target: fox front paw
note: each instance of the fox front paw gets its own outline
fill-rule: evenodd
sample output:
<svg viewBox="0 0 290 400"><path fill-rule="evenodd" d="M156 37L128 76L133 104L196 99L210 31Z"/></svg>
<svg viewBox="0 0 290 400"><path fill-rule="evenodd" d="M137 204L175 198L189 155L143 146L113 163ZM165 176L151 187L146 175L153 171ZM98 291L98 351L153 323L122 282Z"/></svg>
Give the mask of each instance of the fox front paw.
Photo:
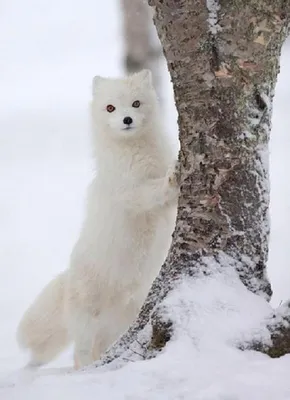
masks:
<svg viewBox="0 0 290 400"><path fill-rule="evenodd" d="M177 202L179 194L180 173L180 166L179 161L175 161L172 166L169 167L166 177L167 193L167 200L169 203L173 203Z"/></svg>
<svg viewBox="0 0 290 400"><path fill-rule="evenodd" d="M180 183L180 173L181 175L180 168L180 164L178 160L176 160L169 168L167 173L167 177L169 186L175 187L179 189Z"/></svg>

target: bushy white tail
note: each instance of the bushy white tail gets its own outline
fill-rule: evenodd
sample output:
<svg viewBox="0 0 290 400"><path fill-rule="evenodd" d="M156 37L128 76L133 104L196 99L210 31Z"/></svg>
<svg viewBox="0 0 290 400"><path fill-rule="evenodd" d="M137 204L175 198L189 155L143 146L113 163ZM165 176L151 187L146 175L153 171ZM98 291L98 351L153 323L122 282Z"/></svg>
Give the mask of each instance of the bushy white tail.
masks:
<svg viewBox="0 0 290 400"><path fill-rule="evenodd" d="M20 347L31 350L31 359L28 366L39 366L48 363L58 355L69 343L69 339L67 330L64 319L64 288L66 276L66 271L51 281L42 291L25 313L19 325L17 333L17 339Z"/></svg>

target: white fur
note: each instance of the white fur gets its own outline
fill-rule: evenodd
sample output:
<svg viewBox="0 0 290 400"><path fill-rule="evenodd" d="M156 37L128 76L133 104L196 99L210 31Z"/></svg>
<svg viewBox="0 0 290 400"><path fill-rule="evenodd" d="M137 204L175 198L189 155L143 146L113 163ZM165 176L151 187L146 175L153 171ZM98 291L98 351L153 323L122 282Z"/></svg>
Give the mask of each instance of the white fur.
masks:
<svg viewBox="0 0 290 400"><path fill-rule="evenodd" d="M75 344L75 362L79 368L90 364L98 358L128 327L137 315L168 251L175 222L178 190L173 171L174 158L160 122L161 116L149 71L143 71L125 79L94 78L93 85L92 117L93 146L97 162L97 176L93 181L89 189L86 216L81 233L72 253L70 268L58 277L47 286L24 316L19 326L18 338L21 345L31 350L31 366L49 362L71 340ZM123 118L129 115L133 120L132 129L124 129ZM107 104L112 104L116 109L110 114L106 109ZM139 108L133 108L132 103L138 99L141 104Z"/></svg>

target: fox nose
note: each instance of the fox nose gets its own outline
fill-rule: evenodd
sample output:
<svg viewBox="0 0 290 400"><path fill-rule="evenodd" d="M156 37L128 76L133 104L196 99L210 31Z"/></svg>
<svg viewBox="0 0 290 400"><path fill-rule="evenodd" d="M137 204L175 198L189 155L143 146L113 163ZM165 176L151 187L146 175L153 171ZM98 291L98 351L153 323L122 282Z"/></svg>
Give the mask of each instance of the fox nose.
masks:
<svg viewBox="0 0 290 400"><path fill-rule="evenodd" d="M123 121L124 124L128 125L132 124L133 121L131 117L128 116L124 118Z"/></svg>

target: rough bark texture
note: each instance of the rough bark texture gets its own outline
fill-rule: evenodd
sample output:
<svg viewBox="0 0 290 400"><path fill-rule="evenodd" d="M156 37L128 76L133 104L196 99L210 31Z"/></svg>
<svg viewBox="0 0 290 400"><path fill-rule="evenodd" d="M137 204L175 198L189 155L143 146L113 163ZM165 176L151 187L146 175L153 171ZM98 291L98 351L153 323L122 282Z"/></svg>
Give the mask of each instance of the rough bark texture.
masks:
<svg viewBox="0 0 290 400"><path fill-rule="evenodd" d="M154 84L158 92L160 92L161 86L159 75L159 62L162 55L162 49L155 43L152 17L152 13L148 5L147 0L121 0L121 4L123 17L123 28L125 51L124 65L127 73L129 74L148 68L152 71Z"/></svg>
<svg viewBox="0 0 290 400"><path fill-rule="evenodd" d="M155 22L168 64L174 88L175 101L179 115L180 141L181 187L176 228L168 257L155 282L136 322L117 344L107 354L103 362L111 361L136 340L137 334L147 325L151 311L151 339L145 343L142 353L145 357L150 357L152 350L161 349L170 338L174 326L163 318L160 309L161 302L180 277L186 275L192 276L213 273L207 260L209 256L222 267L231 267L236 269L242 281L249 290L270 300L271 289L266 273L269 228L268 219L269 190L268 183L268 144L270 128L272 99L278 72L281 47L286 36L290 14L290 0L222 0L218 2L214 0L149 0L149 4L155 8ZM278 356L290 351L289 310L287 305L278 319L273 315L268 322L274 346L266 348L261 343L252 343L245 346L267 352L270 356Z"/></svg>
<svg viewBox="0 0 290 400"><path fill-rule="evenodd" d="M235 0L211 1L199 1L149 0L149 4L156 7L155 21L172 77L176 104L179 114L180 140L181 144L180 159L182 169L181 182L181 193L176 228L170 253L162 272L163 278L162 284L165 294L172 285L172 280L181 274L210 273L203 260L205 256L213 256L223 266L224 254L229 256L241 279L248 289L269 299L271 294L271 288L265 272L268 252L268 204L269 200L267 147L270 129L272 97L279 69L280 52L288 28L290 5L289 1L254 0L245 2Z"/></svg>
<svg viewBox="0 0 290 400"><path fill-rule="evenodd" d="M226 0L219 3L219 11L216 3L210 2L208 11L206 1L149 1L156 6L157 29L163 40L164 49L173 81L176 104L179 112L182 176L181 195L173 248L174 258L173 264L182 270L200 268L199 262L204 255L218 255L221 251L232 257L242 280L251 291L271 296L271 290L265 272L268 249L268 192L267 147L271 114L271 101L278 70L278 62L285 33L283 28L284 10L282 2L262 1L248 1L246 7L244 2Z"/></svg>

